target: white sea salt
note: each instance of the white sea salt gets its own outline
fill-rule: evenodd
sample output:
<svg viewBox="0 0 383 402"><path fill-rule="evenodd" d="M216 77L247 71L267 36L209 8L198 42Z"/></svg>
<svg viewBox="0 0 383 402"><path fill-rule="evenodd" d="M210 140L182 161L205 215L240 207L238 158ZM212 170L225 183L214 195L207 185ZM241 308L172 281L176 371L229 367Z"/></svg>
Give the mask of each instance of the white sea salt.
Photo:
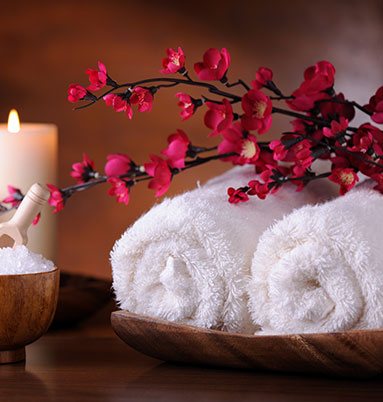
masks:
<svg viewBox="0 0 383 402"><path fill-rule="evenodd" d="M51 271L54 269L54 265L52 261L45 259L42 255L32 252L25 246L21 245L14 248L7 247L3 248L0 248L0 275L10 275L38 273Z"/></svg>

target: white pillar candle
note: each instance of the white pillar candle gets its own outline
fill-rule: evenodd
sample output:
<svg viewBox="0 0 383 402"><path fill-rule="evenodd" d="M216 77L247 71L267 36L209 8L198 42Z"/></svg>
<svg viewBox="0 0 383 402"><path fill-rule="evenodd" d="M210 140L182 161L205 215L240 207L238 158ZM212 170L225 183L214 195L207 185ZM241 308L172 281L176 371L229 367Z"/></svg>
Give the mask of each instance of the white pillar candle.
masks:
<svg viewBox="0 0 383 402"><path fill-rule="evenodd" d="M0 200L4 199L8 195L7 186L11 185L19 189L25 194L33 183L37 182L43 184L50 183L55 184L57 180L57 153L58 141L57 128L54 124L21 123L18 131L18 117L10 113L10 118L8 124L0 124ZM28 233L29 240L28 247L33 251L40 254L49 259L55 261L56 255L56 219L50 207L46 206L43 210L41 219L37 226L31 227ZM12 216L8 213L0 217L0 221L8 220Z"/></svg>

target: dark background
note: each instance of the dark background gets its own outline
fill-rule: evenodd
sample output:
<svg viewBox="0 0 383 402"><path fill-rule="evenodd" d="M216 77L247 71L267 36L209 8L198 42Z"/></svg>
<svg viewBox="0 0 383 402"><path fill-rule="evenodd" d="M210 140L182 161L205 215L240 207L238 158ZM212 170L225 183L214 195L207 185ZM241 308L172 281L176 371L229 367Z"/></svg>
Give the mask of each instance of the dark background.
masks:
<svg viewBox="0 0 383 402"><path fill-rule="evenodd" d="M201 112L185 124L180 121L173 90L159 93L152 114L136 114L132 121L100 104L81 112L74 112L66 99L67 85L72 82L87 84L86 67L96 67L97 60L103 60L112 77L121 82L158 75L166 48L180 45L184 48L191 71L193 61L198 61L208 47L227 47L232 56L231 78L253 79L255 70L263 64L274 69L276 83L288 93L300 84L304 68L324 58L332 62L337 68L336 88L362 103L366 102L371 94L383 81L383 1L303 1L299 0L227 1L129 1L71 0L51 2L21 0L2 4L0 15L0 121L5 122L10 108L17 107L23 121L56 123L59 128L59 184L63 186L71 183L69 172L72 163L79 160L83 151L88 152L99 168L103 167L105 156L111 152L126 152L137 161L144 161L150 152L157 152L163 148L168 134L182 127L197 144L213 143L206 139L207 129L203 127ZM155 202L152 192L141 186L134 188L131 203L127 208L106 195L106 186L101 187L75 196L59 216L59 252L58 265L62 270L89 273L101 277L110 277L108 254L114 242L126 227ZM190 171L175 179L169 195L193 187L199 178L202 182L229 167L219 162ZM288 119L276 119L272 134L288 128Z"/></svg>

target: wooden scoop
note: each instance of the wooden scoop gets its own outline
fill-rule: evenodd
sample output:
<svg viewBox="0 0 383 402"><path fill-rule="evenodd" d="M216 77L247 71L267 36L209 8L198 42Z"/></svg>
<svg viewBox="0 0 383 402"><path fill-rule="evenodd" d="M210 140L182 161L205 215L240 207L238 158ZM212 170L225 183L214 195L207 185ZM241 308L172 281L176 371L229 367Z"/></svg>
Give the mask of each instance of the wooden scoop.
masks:
<svg viewBox="0 0 383 402"><path fill-rule="evenodd" d="M8 221L0 224L0 247L14 247L18 245L26 245L28 241L27 232L37 214L40 213L43 207L49 198L50 194L49 190L40 184L37 183L32 185L22 201L13 217Z"/></svg>

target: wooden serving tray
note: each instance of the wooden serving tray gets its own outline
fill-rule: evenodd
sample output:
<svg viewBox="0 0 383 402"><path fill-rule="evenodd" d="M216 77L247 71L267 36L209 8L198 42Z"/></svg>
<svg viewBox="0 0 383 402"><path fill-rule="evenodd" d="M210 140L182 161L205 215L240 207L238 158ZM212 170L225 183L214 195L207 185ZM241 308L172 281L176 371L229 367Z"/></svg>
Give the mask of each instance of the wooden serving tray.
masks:
<svg viewBox="0 0 383 402"><path fill-rule="evenodd" d="M112 326L119 337L131 347L149 356L162 360L172 362L234 368L291 372L317 373L333 376L349 376L366 377L383 373L383 330L364 330L333 333L323 333L295 335L276 335L270 336L237 334L199 328L187 325L178 324L158 319L134 314L123 310L112 313L111 320Z"/></svg>

